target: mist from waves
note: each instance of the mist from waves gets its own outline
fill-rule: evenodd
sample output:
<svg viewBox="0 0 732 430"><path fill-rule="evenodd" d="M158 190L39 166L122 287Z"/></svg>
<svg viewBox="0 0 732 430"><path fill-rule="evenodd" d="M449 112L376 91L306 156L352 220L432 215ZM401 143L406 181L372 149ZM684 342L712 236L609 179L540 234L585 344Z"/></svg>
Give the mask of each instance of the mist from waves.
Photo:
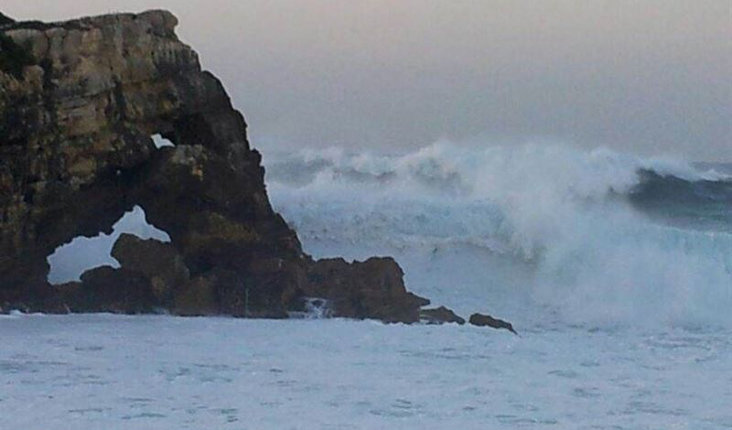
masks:
<svg viewBox="0 0 732 430"><path fill-rule="evenodd" d="M265 153L266 180L273 205L298 232L306 251L319 258L340 255L360 259L372 254L395 255L404 267L408 288L466 313L487 302L506 316L532 323L554 319L567 323L616 324L731 324L732 295L732 184L724 166L696 165L668 158L643 158L606 149L584 150L557 144L530 144L510 146L479 146L439 142L407 154L354 153L338 148L299 151L283 154Z"/></svg>

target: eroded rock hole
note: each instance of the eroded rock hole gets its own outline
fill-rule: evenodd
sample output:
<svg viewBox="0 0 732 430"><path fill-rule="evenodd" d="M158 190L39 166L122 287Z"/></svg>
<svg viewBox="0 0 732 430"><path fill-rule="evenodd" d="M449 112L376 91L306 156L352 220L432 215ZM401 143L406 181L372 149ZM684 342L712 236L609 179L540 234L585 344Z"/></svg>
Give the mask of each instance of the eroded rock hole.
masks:
<svg viewBox="0 0 732 430"><path fill-rule="evenodd" d="M153 134L155 135L151 135L151 140L152 139L155 146L158 149L165 147L174 147L175 145L172 141L164 137L160 134Z"/></svg>
<svg viewBox="0 0 732 430"><path fill-rule="evenodd" d="M110 254L114 243L123 232L133 234L143 239L153 238L165 242L171 242L168 234L147 223L144 210L139 206L135 206L132 211L126 213L113 225L113 233L109 235L102 233L92 238L80 236L74 239L70 243L60 246L47 259L50 266L48 281L53 284L58 284L79 280L82 273L89 269L100 266L107 265L118 268L119 264Z"/></svg>

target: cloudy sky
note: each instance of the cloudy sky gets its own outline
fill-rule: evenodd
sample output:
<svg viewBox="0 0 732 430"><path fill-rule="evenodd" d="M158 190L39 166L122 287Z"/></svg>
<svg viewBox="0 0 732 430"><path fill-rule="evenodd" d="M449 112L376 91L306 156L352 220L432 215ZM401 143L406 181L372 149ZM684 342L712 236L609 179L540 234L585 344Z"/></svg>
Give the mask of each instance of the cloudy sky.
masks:
<svg viewBox="0 0 732 430"><path fill-rule="evenodd" d="M204 66L219 76L248 120L253 144L264 149L285 146L319 146L380 147L397 151L447 139L456 141L509 142L532 140L559 140L590 147L603 146L643 154L673 154L696 160L732 160L732 0L634 1L397 0L3 0L2 11L17 19L57 20L92 14L166 7L180 18L179 35L200 53Z"/></svg>

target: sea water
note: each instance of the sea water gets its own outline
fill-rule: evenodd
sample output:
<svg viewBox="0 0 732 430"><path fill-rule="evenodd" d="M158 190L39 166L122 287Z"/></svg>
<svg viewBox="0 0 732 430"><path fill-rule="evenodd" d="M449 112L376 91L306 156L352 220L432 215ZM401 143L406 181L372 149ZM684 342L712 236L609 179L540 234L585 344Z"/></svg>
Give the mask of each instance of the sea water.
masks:
<svg viewBox="0 0 732 430"><path fill-rule="evenodd" d="M605 150L585 151L559 145L470 146L441 142L411 153L391 155L330 149L265 154L269 198L299 234L306 251L317 257L343 255L350 259L393 254L404 268L407 288L465 316L478 311L511 321L520 335L470 326L386 325L378 322L335 319L263 320L96 315L55 316L14 314L0 317L0 428L231 429L539 429L732 429L732 184L728 165L692 165L678 160L642 158Z"/></svg>

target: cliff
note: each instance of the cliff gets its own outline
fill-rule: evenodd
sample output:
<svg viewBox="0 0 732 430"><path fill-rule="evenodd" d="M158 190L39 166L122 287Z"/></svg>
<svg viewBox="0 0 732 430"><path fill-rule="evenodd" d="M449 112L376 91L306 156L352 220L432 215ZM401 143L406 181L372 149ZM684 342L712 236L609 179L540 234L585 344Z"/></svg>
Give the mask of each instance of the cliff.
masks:
<svg viewBox="0 0 732 430"><path fill-rule="evenodd" d="M332 301L336 315L408 322L418 321L420 307L428 302L405 291L400 267L390 258L372 259L364 263L347 263L342 260L315 261L303 252L296 234L270 206L265 187L260 154L249 146L244 117L234 109L221 83L211 73L202 70L196 52L175 37L176 18L167 11L151 11L139 14L116 14L57 23L15 22L0 15L0 249L0 308L18 307L49 312L80 311L146 312L161 308L184 315L219 314L258 317L285 317L288 311L301 309L305 297L318 296ZM170 234L170 245L124 235L115 246L114 256L121 262L121 269L97 268L84 273L81 283L49 286L47 257L59 246L77 237L109 233L114 223L136 204L144 208L149 222ZM173 147L156 148L150 136L158 133L174 143Z"/></svg>

